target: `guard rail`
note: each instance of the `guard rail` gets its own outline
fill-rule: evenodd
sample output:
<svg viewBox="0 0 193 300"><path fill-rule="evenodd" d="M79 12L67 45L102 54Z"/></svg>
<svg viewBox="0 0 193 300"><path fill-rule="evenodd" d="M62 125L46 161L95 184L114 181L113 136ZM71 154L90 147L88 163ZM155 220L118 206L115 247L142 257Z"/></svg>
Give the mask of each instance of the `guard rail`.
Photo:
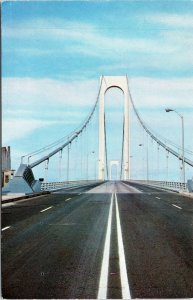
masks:
<svg viewBox="0 0 193 300"><path fill-rule="evenodd" d="M81 181L75 181L53 182L45 182L41 183L41 190L44 191L49 191L59 189L65 188L69 188L79 186L89 185L91 184L98 183L101 181L95 180L83 180Z"/></svg>
<svg viewBox="0 0 193 300"><path fill-rule="evenodd" d="M144 180L138 180L136 181L142 183L147 184L152 186L163 187L161 188L177 191L188 191L187 186L187 184L185 183L180 182L166 181L156 181L150 180L146 181Z"/></svg>

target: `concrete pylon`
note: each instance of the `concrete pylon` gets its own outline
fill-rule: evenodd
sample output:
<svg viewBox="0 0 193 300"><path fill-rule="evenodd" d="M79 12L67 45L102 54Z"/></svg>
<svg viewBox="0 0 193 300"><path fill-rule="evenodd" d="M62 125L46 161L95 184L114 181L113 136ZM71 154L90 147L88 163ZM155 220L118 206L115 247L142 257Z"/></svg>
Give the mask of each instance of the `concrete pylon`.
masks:
<svg viewBox="0 0 193 300"><path fill-rule="evenodd" d="M105 180L105 134L104 121L105 103L104 105L105 98L105 94L108 89L115 87L121 89L124 95L124 138L123 165L123 179L125 180L129 179L129 102L130 104L129 90L127 76L103 76L100 78L100 82L99 105L99 180Z"/></svg>

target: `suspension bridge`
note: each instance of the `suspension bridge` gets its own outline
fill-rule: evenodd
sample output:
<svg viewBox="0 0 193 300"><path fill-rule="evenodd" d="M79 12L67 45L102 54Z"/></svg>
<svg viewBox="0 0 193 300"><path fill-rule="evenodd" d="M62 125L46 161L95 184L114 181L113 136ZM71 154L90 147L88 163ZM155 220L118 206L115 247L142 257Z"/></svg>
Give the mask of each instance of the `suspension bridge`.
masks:
<svg viewBox="0 0 193 300"><path fill-rule="evenodd" d="M2 228L3 240L2 271L2 289L4 298L87 299L179 298L193 298L193 233L192 228L193 198L193 180L186 175L187 167L193 170L192 149L186 149L184 142L184 120L182 115L171 108L166 108L166 112L174 111L179 115L182 127L182 144L178 145L164 137L160 136L145 123L135 104L129 88L128 76L101 76L99 88L93 108L81 125L67 135L56 141L21 157L20 165L14 177L2 191L6 197L2 205ZM106 95L111 88L119 88L123 97L122 118L119 135L109 123L105 105ZM179 180L172 180L172 173L178 173ZM137 171L132 168L134 164L138 166ZM170 172L171 160L174 171ZM49 180L54 177L58 180ZM135 144L135 150L131 147Z"/></svg>

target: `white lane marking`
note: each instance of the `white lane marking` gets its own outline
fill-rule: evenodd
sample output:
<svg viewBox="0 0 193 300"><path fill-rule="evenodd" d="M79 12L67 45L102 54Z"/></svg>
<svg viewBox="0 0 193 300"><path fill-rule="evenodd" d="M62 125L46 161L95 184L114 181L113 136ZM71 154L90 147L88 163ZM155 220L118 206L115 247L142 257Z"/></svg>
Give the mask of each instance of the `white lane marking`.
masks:
<svg viewBox="0 0 193 300"><path fill-rule="evenodd" d="M111 231L112 215L113 199L113 195L112 193L110 207L109 212L107 228L106 235L104 250L100 276L99 286L97 299L107 299L108 278L109 265L110 247Z"/></svg>
<svg viewBox="0 0 193 300"><path fill-rule="evenodd" d="M183 209L182 208L174 204L171 205L179 209Z"/></svg>
<svg viewBox="0 0 193 300"><path fill-rule="evenodd" d="M122 234L120 220L118 205L117 200L117 195L115 194L116 213L117 227L118 245L119 259L120 275L121 279L122 297L124 299L131 299L131 295L129 285L127 273L125 256L124 249Z"/></svg>
<svg viewBox="0 0 193 300"><path fill-rule="evenodd" d="M54 206L51 206L47 208L40 211L41 212L47 211L48 210L52 208Z"/></svg>
<svg viewBox="0 0 193 300"><path fill-rule="evenodd" d="M160 199L162 198L156 197L156 199Z"/></svg>
<svg viewBox="0 0 193 300"><path fill-rule="evenodd" d="M12 226L8 226L1 229L3 231L8 229Z"/></svg>
<svg viewBox="0 0 193 300"><path fill-rule="evenodd" d="M72 198L69 198L64 201L68 201Z"/></svg>

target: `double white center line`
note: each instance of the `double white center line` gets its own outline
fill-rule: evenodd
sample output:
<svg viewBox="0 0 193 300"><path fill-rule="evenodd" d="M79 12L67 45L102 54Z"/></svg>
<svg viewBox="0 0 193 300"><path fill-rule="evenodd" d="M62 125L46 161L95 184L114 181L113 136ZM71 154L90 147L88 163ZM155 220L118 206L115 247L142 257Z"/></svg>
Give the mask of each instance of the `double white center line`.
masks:
<svg viewBox="0 0 193 300"><path fill-rule="evenodd" d="M121 278L122 297L124 299L131 299L131 297L129 285L128 281L126 265L124 249L122 234L120 221L119 210L118 208L117 197L115 193L116 212L117 226L118 243L119 257L120 276Z"/></svg>
<svg viewBox="0 0 193 300"><path fill-rule="evenodd" d="M96 298L101 299L107 299L107 293L109 266L110 245L111 230L112 216L113 198L113 194L112 194L110 207L109 212L107 228L105 243L104 249L103 256L101 271L99 284L98 297Z"/></svg>
<svg viewBox="0 0 193 300"><path fill-rule="evenodd" d="M103 257L100 277L98 294L97 298L100 299L107 299L108 280L109 268L110 245L111 236L112 214L114 200L113 193L111 197L111 202L109 212L107 228ZM117 226L118 248L119 261L120 275L121 282L122 296L123 299L131 299L131 297L129 285L128 281L126 265L124 249L122 235L120 220L117 198L116 193L115 196L116 214Z"/></svg>

